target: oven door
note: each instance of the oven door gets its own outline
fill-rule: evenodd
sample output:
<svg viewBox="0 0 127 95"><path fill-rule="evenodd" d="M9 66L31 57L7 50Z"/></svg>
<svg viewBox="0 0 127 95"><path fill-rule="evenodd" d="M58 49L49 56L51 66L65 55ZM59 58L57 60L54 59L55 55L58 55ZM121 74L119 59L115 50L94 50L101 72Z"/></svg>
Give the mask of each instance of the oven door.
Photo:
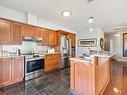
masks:
<svg viewBox="0 0 127 95"><path fill-rule="evenodd" d="M26 72L27 74L30 73L44 69L44 59L40 59L36 60L28 61L26 63Z"/></svg>

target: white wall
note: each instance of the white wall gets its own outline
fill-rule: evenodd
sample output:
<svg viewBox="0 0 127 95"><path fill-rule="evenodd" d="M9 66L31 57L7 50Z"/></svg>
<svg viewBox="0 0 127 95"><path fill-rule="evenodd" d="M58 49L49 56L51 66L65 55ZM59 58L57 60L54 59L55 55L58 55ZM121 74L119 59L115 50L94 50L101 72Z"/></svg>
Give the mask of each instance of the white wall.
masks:
<svg viewBox="0 0 127 95"><path fill-rule="evenodd" d="M14 10L10 9L0 6L0 17L9 19L21 22L26 23L27 23L28 20L27 19L28 15L27 17L27 13L18 12ZM64 30L69 32L76 33L76 31L74 31L65 27L64 27L50 23L42 19L38 18L37 21L37 25L41 27L52 29L59 30Z"/></svg>
<svg viewBox="0 0 127 95"><path fill-rule="evenodd" d="M99 41L100 43L99 39L102 38L104 38L104 34L101 29L98 28L97 30L91 32L87 30L83 32L84 31L80 32L77 32L77 40L82 39L88 39L93 38L97 38L97 47L90 47L90 49L93 50L101 50L100 45ZM88 51L88 49L89 47L81 47L77 46L77 55L78 57L82 55L82 53Z"/></svg>
<svg viewBox="0 0 127 95"><path fill-rule="evenodd" d="M123 31L119 32L120 36L118 37L117 38L117 48L116 46L117 50L118 58L121 59L126 59L127 61L127 57L123 57L123 33L127 33L127 31Z"/></svg>
<svg viewBox="0 0 127 95"><path fill-rule="evenodd" d="M26 13L17 12L17 11L6 8L5 8L1 6L0 7L0 17L7 18L8 19L15 20L21 22L26 23L27 16Z"/></svg>
<svg viewBox="0 0 127 95"><path fill-rule="evenodd" d="M120 28L116 28L109 30L111 29L105 31L106 32L107 31L107 34L108 32L110 37L109 37L105 39L110 41L107 43L111 45L107 45L110 49L111 52L116 53L117 53L117 59L120 60L127 60L127 57L123 57L123 33L127 33L127 28L126 27L122 27ZM115 34L119 34L121 36L116 37L115 38Z"/></svg>

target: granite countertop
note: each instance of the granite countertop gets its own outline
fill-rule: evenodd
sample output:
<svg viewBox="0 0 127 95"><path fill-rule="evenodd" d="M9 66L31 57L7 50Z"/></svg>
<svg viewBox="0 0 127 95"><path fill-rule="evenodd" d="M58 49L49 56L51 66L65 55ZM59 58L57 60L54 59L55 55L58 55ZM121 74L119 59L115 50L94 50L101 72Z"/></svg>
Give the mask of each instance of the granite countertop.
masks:
<svg viewBox="0 0 127 95"><path fill-rule="evenodd" d="M17 56L18 55L15 55L11 56L0 56L0 59L5 59L10 58L14 58L25 57L23 55Z"/></svg>
<svg viewBox="0 0 127 95"><path fill-rule="evenodd" d="M117 54L112 53L114 54L95 54L88 56L90 57L85 57L81 56L83 57L73 58L69 58L76 61L80 61L82 63L88 64L93 63L93 57L107 57L105 58L110 57L108 58L115 56Z"/></svg>

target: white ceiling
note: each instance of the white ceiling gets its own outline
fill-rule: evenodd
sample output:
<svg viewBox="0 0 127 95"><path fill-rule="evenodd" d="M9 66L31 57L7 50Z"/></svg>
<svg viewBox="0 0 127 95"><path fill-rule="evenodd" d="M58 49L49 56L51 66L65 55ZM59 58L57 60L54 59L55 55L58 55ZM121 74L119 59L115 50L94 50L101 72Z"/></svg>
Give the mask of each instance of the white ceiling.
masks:
<svg viewBox="0 0 127 95"><path fill-rule="evenodd" d="M73 30L80 31L84 31L89 30L90 27L98 28L98 27L102 28L110 26L113 26L121 24L126 24L127 22L127 0L94 0L94 1L90 3L85 3L88 1L86 0L0 0L0 5L5 7L13 9L18 11L25 12L29 12L38 16L38 17L54 24L64 26ZM63 17L60 13L64 10L71 10L72 14L72 16L68 18ZM93 16L95 21L92 25L88 24L88 18L91 16Z"/></svg>

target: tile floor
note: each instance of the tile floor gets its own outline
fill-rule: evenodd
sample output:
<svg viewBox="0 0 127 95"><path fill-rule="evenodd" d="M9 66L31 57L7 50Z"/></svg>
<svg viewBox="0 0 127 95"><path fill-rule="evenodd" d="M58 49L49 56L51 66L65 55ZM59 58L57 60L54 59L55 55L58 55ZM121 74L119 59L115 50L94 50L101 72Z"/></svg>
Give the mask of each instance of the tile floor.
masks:
<svg viewBox="0 0 127 95"><path fill-rule="evenodd" d="M69 78L70 80L69 75L70 75L69 72L70 74L69 68L65 69L64 69L60 71L55 71L44 75L35 79L28 81L24 83L25 82L21 82L5 87L0 89L0 95L72 95L69 92Z"/></svg>

